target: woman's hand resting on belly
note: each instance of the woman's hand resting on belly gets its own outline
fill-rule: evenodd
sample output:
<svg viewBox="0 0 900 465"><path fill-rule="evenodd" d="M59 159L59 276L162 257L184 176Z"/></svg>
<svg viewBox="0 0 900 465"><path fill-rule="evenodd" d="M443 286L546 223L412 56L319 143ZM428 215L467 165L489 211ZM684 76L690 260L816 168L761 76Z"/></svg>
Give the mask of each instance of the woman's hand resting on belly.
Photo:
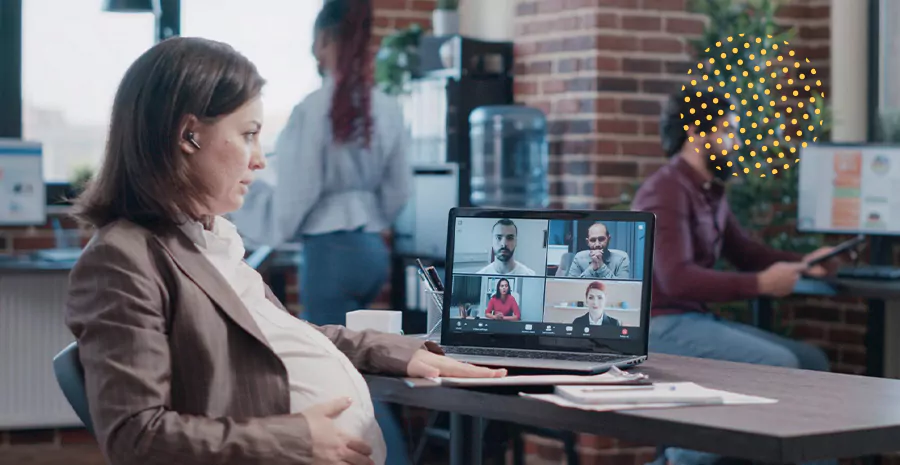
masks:
<svg viewBox="0 0 900 465"><path fill-rule="evenodd" d="M351 406L352 400L348 398L340 398L311 407L301 413L307 422L312 442L313 465L345 464L360 465L370 465L374 463L370 457L373 452L372 447L360 438L351 437L339 429L335 424L334 419Z"/></svg>
<svg viewBox="0 0 900 465"><path fill-rule="evenodd" d="M312 441L313 464L317 465L336 464L369 465L374 463L371 458L374 449L362 439L350 436L337 427L334 420L352 405L352 400L348 398L339 398L309 408L300 413L307 421ZM411 377L443 377L494 378L506 376L506 369L493 369L466 364L447 357L419 349L411 359L407 367L407 375Z"/></svg>
<svg viewBox="0 0 900 465"><path fill-rule="evenodd" d="M411 377L430 378L442 376L447 377L482 378L497 378L506 376L508 370L504 369L492 369L463 363L451 358L429 352L425 350L418 350L413 356L407 367L407 374Z"/></svg>

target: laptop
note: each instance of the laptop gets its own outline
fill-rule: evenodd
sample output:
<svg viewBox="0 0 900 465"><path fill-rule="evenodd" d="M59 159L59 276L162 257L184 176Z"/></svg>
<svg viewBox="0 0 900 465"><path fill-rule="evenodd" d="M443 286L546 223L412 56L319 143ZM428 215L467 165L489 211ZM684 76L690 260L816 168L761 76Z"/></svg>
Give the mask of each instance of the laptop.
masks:
<svg viewBox="0 0 900 465"><path fill-rule="evenodd" d="M567 211L454 208L449 213L446 278L443 307L441 344L446 354L457 360L485 366L584 373L601 373L613 367L626 368L647 360L655 216L648 212L614 211Z"/></svg>

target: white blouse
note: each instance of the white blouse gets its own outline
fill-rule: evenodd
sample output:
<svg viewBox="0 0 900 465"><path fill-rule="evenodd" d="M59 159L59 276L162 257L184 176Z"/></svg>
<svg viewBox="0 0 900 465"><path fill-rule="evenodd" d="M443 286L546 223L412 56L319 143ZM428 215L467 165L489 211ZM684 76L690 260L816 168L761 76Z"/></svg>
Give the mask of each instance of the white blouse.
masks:
<svg viewBox="0 0 900 465"><path fill-rule="evenodd" d="M243 237L255 243L276 247L285 242L291 242L303 235L312 235L363 228L367 232L382 232L396 220L409 197L412 173L407 160L409 136L400 107L395 99L376 89L371 93L372 139L369 149L357 143L336 144L332 140L330 116L335 83L333 79L326 77L321 88L313 92L294 108L289 120L277 139L274 155L252 184L241 209L228 215L240 230Z"/></svg>
<svg viewBox="0 0 900 465"><path fill-rule="evenodd" d="M337 427L346 433L366 441L373 449L372 460L378 465L385 464L386 448L381 431L376 421L370 393L363 377L344 354L324 335L307 323L280 309L266 298L265 286L260 274L243 261L245 251L242 240L234 225L222 217L216 217L212 231L205 230L199 222L184 223L182 229L231 286L242 301L275 353L285 365L288 376L291 413L298 413L312 406L341 397L350 397L353 401L352 405L335 420Z"/></svg>

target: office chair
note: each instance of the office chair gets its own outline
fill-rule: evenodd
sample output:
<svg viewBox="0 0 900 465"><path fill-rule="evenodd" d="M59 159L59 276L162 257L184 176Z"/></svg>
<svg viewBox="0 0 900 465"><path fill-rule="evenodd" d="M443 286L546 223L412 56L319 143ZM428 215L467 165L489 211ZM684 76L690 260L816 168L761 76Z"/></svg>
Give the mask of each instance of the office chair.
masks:
<svg viewBox="0 0 900 465"><path fill-rule="evenodd" d="M90 434L94 435L93 427L88 406L83 369L79 357L77 343L73 342L56 355L53 359L53 368L57 381L67 400Z"/></svg>

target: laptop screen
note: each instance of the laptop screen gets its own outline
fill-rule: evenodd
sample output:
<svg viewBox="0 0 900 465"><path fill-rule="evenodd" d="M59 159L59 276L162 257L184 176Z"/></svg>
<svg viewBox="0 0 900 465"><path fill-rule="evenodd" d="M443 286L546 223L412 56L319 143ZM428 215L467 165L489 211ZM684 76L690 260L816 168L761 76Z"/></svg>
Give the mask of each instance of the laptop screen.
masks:
<svg viewBox="0 0 900 465"><path fill-rule="evenodd" d="M448 280L445 299L444 341L480 345L567 350L624 350L645 347L650 293L653 215L641 212L510 211L506 210L458 209L451 211L448 254Z"/></svg>

